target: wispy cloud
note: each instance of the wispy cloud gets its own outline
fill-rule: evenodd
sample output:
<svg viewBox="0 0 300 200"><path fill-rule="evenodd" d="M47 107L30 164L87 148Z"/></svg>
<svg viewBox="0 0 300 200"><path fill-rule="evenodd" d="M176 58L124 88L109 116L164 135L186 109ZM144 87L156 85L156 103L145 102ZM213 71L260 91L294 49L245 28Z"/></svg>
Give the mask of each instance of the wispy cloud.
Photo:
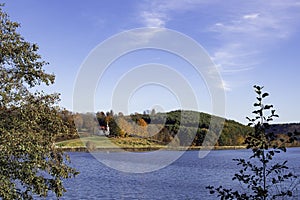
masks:
<svg viewBox="0 0 300 200"><path fill-rule="evenodd" d="M261 58L260 53L269 49L273 44L289 38L296 30L295 28L299 21L299 2L293 1L287 1L286 4L276 0L269 2L264 2L258 1L254 3L252 1L251 6L243 5L238 11L234 8L235 14L231 15L229 19L220 20L209 27L208 31L217 34L217 40L221 42L219 44L212 53L214 62L217 64L224 78L230 77L232 81L232 73L242 73L252 69L259 64ZM234 87L239 83L234 85L228 85L229 88ZM298 12L294 12L296 8Z"/></svg>
<svg viewBox="0 0 300 200"><path fill-rule="evenodd" d="M259 13L254 13L252 14L244 15L243 18L246 19L256 19L259 15Z"/></svg>
<svg viewBox="0 0 300 200"><path fill-rule="evenodd" d="M164 13L156 12L143 11L139 14L141 15L141 19L143 20L143 24L147 27L157 27L162 28L160 27L165 27L167 20L167 18L165 14Z"/></svg>
<svg viewBox="0 0 300 200"><path fill-rule="evenodd" d="M210 14L213 19L208 20L203 16L199 16L198 19L202 18L212 24L206 26L206 33L212 33L211 40L218 41L216 46L210 47L209 52L213 60L217 65L225 80L229 75L231 79L233 74L237 74L249 71L259 64L260 60L260 53L270 48L273 44L289 38L296 31L295 27L299 26L300 8L300 2L296 0L289 0L283 1L279 0L267 1L247 1L232 4L219 1L198 1L186 0L178 1L174 0L164 1L159 1L154 0L150 1L145 1L139 11L141 22L144 26L159 27L168 27L168 23L177 21L178 13L193 13L193 15L202 15L201 11L208 8L217 8L217 13ZM231 89L230 81L225 81L227 90ZM195 29L200 28L195 25Z"/></svg>
<svg viewBox="0 0 300 200"><path fill-rule="evenodd" d="M210 1L188 0L146 0L148 1L143 1L139 8L139 16L143 25L143 26L152 27L157 27L161 28L166 26L168 21L172 20L172 13L180 11L181 12L185 12L190 10L194 10L200 4L205 4Z"/></svg>
<svg viewBox="0 0 300 200"><path fill-rule="evenodd" d="M219 22L216 23L210 27L209 31L219 33L222 39L234 40L234 36L239 39L242 38L246 38L245 36L250 39L262 39L266 40L267 39L271 40L279 38L284 38L288 37L291 33L291 29L290 25L291 21L285 17L278 17L276 13L274 14L266 11L261 11L260 13L240 15L229 21Z"/></svg>

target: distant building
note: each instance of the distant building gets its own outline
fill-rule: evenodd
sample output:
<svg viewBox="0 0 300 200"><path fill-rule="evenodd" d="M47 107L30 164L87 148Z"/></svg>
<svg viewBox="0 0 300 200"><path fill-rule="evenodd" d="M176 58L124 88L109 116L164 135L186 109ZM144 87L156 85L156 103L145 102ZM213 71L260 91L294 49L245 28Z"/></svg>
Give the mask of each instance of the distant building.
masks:
<svg viewBox="0 0 300 200"><path fill-rule="evenodd" d="M101 126L100 125L98 134L101 135L106 135L106 136L110 134L110 129L108 124L108 122L106 126Z"/></svg>

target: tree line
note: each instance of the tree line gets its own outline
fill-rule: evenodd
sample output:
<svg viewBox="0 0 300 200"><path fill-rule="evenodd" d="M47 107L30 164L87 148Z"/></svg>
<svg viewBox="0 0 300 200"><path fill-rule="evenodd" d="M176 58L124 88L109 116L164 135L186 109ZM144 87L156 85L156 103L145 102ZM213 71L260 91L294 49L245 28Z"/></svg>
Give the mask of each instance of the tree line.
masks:
<svg viewBox="0 0 300 200"><path fill-rule="evenodd" d="M188 111L178 110L165 113L156 113L155 111L125 115L122 113L115 114L112 110L108 112L86 113L73 113L65 110L61 113L64 120L69 122L66 124L72 124L71 130L69 135L58 138L57 140L62 140L79 137L76 131L77 129L79 134L87 134L95 135L99 134L99 129L109 126L109 137L140 137L150 139L162 143L167 144L172 140L176 141L178 145L185 146L201 146L205 137L209 134L211 138L218 137L217 131L214 127L210 127L211 116L210 114L194 111ZM224 119L224 124L222 132L215 145L222 146L227 146L242 145L246 135L253 130L249 127L232 120Z"/></svg>

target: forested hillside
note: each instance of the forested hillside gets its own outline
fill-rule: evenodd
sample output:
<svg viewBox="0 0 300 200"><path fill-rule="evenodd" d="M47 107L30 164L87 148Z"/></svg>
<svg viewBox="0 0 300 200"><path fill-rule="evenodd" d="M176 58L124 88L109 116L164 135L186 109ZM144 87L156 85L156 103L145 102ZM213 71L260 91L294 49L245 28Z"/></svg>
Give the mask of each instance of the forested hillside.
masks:
<svg viewBox="0 0 300 200"><path fill-rule="evenodd" d="M300 123L289 123L285 124L272 124L270 127L269 131L274 133L276 134L280 134L295 133L297 135L299 135L300 133Z"/></svg>
<svg viewBox="0 0 300 200"><path fill-rule="evenodd" d="M167 144L171 141L175 144L182 146L201 146L206 135L213 139L219 137L215 146L230 146L243 145L244 140L246 135L254 129L232 120L224 119L215 116L215 118L224 120L222 132L220 136L216 134L219 127L213 124L211 126L211 115L209 114L195 111L186 111L178 110L165 113L156 113L154 110L151 112L141 114L137 113L129 115L124 115L121 113L116 114L112 111L108 112L86 113L74 113L64 110L60 112L63 119L69 127L69 134L60 136L57 141L79 138L77 131L82 135L99 135L108 134L107 124L109 128L109 133L108 137L117 137L124 138L128 137L145 138L156 142L160 144ZM288 124L274 124L266 131L272 132L284 139L287 134L294 134L298 140L300 139L300 123L292 123ZM292 143L293 146L298 146L300 141Z"/></svg>
<svg viewBox="0 0 300 200"><path fill-rule="evenodd" d="M184 111L178 110L165 113L156 113L153 111L148 114L141 114L137 113L126 116L121 113L115 114L111 111L106 113L102 112L96 113L96 119L92 113L80 114L75 114L73 115L77 128L81 132L88 132L94 134L101 134L101 129L105 131L107 124L109 127L109 137L138 137L150 139L167 145L171 140L179 145L184 146L190 145L195 146L201 146L204 139L209 133L209 138L214 138L218 137L216 133L217 127L210 127L211 115L205 113L193 111ZM253 129L232 120L225 119L223 129L216 145L221 146L242 145L246 134Z"/></svg>

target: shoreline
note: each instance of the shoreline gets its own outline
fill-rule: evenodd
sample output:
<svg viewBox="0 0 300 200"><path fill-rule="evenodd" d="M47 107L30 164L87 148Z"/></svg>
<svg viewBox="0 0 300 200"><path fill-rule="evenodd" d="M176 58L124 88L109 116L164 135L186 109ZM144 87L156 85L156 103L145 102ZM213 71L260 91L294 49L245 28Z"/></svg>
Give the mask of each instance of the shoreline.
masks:
<svg viewBox="0 0 300 200"><path fill-rule="evenodd" d="M124 151L135 152L140 152L155 151L159 150L170 151L190 151L209 150L231 150L246 149L246 146L217 146L213 147L209 146L200 146L186 147L182 146L178 147L119 147L121 148L113 147L99 147L91 149L89 149L85 146L82 146L78 147L56 147L66 152L105 152L103 151L110 152L120 152Z"/></svg>
<svg viewBox="0 0 300 200"><path fill-rule="evenodd" d="M57 148L62 150L65 152L122 152L126 151L131 152L147 152L160 150L165 151L192 151L207 150L211 150L215 151L220 150L236 150L247 149L246 146L224 146L206 147L202 146L192 147L145 147L122 147L118 148L114 147L99 147L94 149L90 149L90 151L87 147L83 146L80 146L82 147L57 147ZM289 147L285 147L288 148L300 148L299 146L291 146Z"/></svg>

